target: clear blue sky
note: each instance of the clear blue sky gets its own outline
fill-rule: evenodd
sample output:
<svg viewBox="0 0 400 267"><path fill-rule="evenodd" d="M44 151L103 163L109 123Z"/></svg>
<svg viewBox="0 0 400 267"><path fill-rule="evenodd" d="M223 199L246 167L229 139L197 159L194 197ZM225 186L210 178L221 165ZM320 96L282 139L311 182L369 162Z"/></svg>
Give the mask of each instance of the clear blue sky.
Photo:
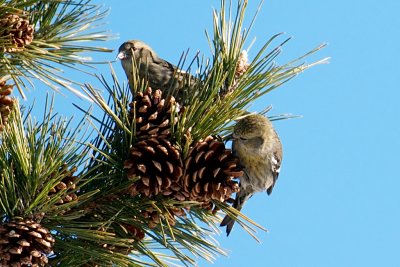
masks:
<svg viewBox="0 0 400 267"><path fill-rule="evenodd" d="M223 233L218 239L222 246L230 250L230 257L220 257L214 265L201 261L199 266L228 266L232 267L253 266L288 267L333 266L400 266L398 247L400 240L400 176L398 172L400 144L400 93L399 68L400 0L377 1L346 0L330 1L313 0L293 1L266 0L249 39L257 37L256 43L250 52L250 56L272 35L279 32L285 32L294 38L285 46L278 62L283 63L304 53L321 43L326 42L330 45L309 60L331 56L330 64L312 68L275 91L258 100L251 109L257 111L271 104L275 107L270 114L290 113L303 115L303 118L276 122L276 127L284 145L284 156L280 177L272 195L258 194L249 201L242 212L269 229L269 233L258 233L262 243L258 244L237 224L228 239ZM108 42L107 46L116 49L124 41L130 39L140 39L151 45L160 56L173 63L177 63L182 52L190 48L193 55L197 49L209 55L204 29L211 29L211 7L219 7L219 1L166 1L162 0L144 1L116 1L96 0L112 8L106 28L119 35L119 39ZM258 1L249 1L249 18L258 5ZM121 80L125 77L118 62L114 66ZM111 60L116 57L114 53L95 58ZM99 68L98 72L107 74L107 68ZM69 96L68 101L76 101Z"/></svg>

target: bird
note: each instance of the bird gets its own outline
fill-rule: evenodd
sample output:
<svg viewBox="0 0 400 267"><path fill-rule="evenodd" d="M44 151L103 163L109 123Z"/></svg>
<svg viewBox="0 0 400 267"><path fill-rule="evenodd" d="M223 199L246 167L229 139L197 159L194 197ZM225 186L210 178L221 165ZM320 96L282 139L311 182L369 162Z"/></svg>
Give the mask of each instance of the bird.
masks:
<svg viewBox="0 0 400 267"><path fill-rule="evenodd" d="M190 82L193 85L194 78L189 74L176 66L158 56L150 46L139 40L129 40L120 45L117 57L120 60L125 73L130 83L131 89L134 83L135 77L138 73L139 78L148 82L148 85L155 90L159 89L164 92L172 94L177 90L180 96L184 93L179 91L185 87L190 87Z"/></svg>
<svg viewBox="0 0 400 267"><path fill-rule="evenodd" d="M251 114L237 121L233 129L232 138L232 152L239 160L240 164L243 168L243 175L240 179L240 189L236 196L233 206L236 210L240 211L245 203L256 193L265 191L270 195L278 178L283 155L281 142L269 119L262 115L258 114ZM226 215L219 226L226 226L226 231L228 237L236 219Z"/></svg>

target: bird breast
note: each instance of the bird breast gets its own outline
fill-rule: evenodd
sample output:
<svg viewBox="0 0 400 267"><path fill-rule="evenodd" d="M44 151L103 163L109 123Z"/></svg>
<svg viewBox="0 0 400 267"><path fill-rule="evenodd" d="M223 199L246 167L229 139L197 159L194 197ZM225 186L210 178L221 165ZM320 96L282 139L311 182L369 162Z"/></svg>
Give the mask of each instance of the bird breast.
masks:
<svg viewBox="0 0 400 267"><path fill-rule="evenodd" d="M268 164L269 160L265 159L261 161L255 160L250 160L244 163L244 167L245 175L244 179L241 179L242 186L245 188L247 187L251 187L253 192L261 192L266 190L271 187L274 181L273 176L271 172L271 166Z"/></svg>
<svg viewBox="0 0 400 267"><path fill-rule="evenodd" d="M270 161L268 158L269 153L267 148L263 145L259 146L254 146L238 141L234 145L234 151L235 155L239 157L240 163L244 168L245 174L241 180L242 188L251 187L254 192L259 192L264 191L270 187L274 183L273 175L271 171Z"/></svg>

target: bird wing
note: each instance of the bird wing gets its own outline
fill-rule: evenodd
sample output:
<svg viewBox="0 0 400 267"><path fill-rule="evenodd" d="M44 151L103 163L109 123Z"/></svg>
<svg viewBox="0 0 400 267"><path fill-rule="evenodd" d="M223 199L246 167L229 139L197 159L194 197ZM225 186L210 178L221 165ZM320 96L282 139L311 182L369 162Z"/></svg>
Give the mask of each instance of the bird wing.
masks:
<svg viewBox="0 0 400 267"><path fill-rule="evenodd" d="M273 178L273 182L271 186L267 189L267 194L270 195L278 178L280 170L282 155L283 154L278 151L276 151L272 154L271 163L271 169Z"/></svg>
<svg viewBox="0 0 400 267"><path fill-rule="evenodd" d="M177 69L177 67L169 62L160 58L161 57L156 56L154 57L153 55L153 62L158 65L161 66L166 69L173 70Z"/></svg>

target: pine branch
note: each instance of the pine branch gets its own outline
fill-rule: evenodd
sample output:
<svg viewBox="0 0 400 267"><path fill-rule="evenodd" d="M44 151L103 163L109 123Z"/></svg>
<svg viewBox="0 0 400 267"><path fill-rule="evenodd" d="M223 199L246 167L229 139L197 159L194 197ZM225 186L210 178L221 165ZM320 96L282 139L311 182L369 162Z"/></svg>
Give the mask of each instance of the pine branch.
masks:
<svg viewBox="0 0 400 267"><path fill-rule="evenodd" d="M12 79L23 97L24 97L23 89L33 85L33 80L37 79L58 92L61 88L66 88L76 94L82 96L82 94L73 86L81 84L68 78L63 72L64 67L81 71L85 71L79 67L92 68L91 58L81 54L88 52L111 52L112 50L102 47L90 45L90 43L109 40L112 35L100 29L100 23L107 15L107 11L103 10L99 6L92 4L90 0L71 1L67 0L53 1L0 1L0 23L3 27L0 31L0 47L4 51L0 51L0 76L3 80ZM89 43L82 46L82 42Z"/></svg>
<svg viewBox="0 0 400 267"><path fill-rule="evenodd" d="M100 179L87 186L95 188L103 188L95 201L98 207L97 211L101 211L102 217L107 218L118 213L113 226L115 230L118 225L128 224L143 230L150 241L153 249L149 250L148 246L139 241L138 246L134 245L134 250L149 256L158 266L167 266L163 259L168 258L163 254L153 254L154 250L163 250L167 247L175 256L173 261L179 260L186 265L193 265L196 261L187 255L188 253L208 259L212 259L213 255L223 253L216 243L204 240L209 237L209 232L197 226L195 222L188 219L176 219L173 210L180 210L184 208L199 205L195 202L177 202L164 197L150 198L138 196L134 197L127 195L127 188L137 181L139 177L128 180L124 168L124 163L127 159L131 146L137 142L136 132L132 123L128 117L129 112L128 107L131 99L129 87L120 84L114 72L112 71L113 84L109 85L104 77L98 77L110 95L107 102L103 97L89 85L86 85L86 90L90 99L104 111L104 116L100 118L92 117L94 121L99 123L97 139L93 141L94 156L88 169L95 169L99 174ZM150 218L146 214L152 214Z"/></svg>
<svg viewBox="0 0 400 267"><path fill-rule="evenodd" d="M213 60L198 61L197 82L182 101L183 107L177 104L171 108L166 103L164 109L153 111L152 106L160 102L171 103L168 95L159 99L157 93L146 88L146 82L140 79L137 69L132 68L133 78L128 87L120 83L111 68L112 84L108 83L103 76L98 77L109 95L108 101L89 84L84 85L87 96L105 113L102 118L92 117L99 125L97 138L93 143L94 156L89 168L95 170L101 178L87 186L102 188L97 198L95 211L104 219L114 221L110 226L113 232L119 232L125 224L141 229L154 249L151 250L141 241L133 245L134 250L149 256L154 263L164 267L165 262L153 252L164 247L186 266L196 265L191 255L213 261L217 255L226 255L211 236L219 231L217 226L221 219L214 213L219 209L237 219L238 223L256 239L255 228L267 230L227 204L225 198L218 191L211 191L222 186L216 182L204 182L203 189L192 189L202 191L206 199L213 198L212 202L189 201L179 193L174 197L169 196L169 188L165 188L167 196L163 196L162 186L169 180L161 173L157 183L146 175L147 170L155 167L160 171L164 163L162 159L148 158L145 154L152 150L152 144L157 141L158 135L163 132L180 154L184 163L185 179L196 179L197 172L204 172L203 168L190 173L191 157L202 157L204 152L191 154L200 140L200 147L211 143L201 141L211 135L224 135L230 132L232 122L244 114L247 107L252 101L278 87L304 70L321 62L304 65L298 61L322 48L322 46L282 66L277 65L274 61L279 54L282 46L290 39L283 40L278 46L266 52L280 34L271 37L250 63L242 50L249 31L243 31L243 23L247 2L240 0L231 25L232 14L226 15L225 11L234 12L222 0L220 12L214 11L214 35L212 45ZM163 121L169 123L170 130L152 128L148 115L154 120L162 115L165 110L172 111ZM291 117L284 114L271 119L282 119ZM131 155L143 155L137 159L129 159ZM239 171L225 170L229 173L239 175ZM182 168L169 163L169 168ZM138 167L144 175L136 175ZM131 165L135 174L129 174Z"/></svg>
<svg viewBox="0 0 400 267"><path fill-rule="evenodd" d="M81 127L73 130L69 130L70 121L56 117L52 110L52 102L47 102L42 124L35 122L27 113L25 123L19 110L19 105L15 104L8 122L5 126L2 133L2 141L0 145L0 167L2 179L0 185L3 189L0 194L1 214L7 217L35 215L37 213L46 213L51 210L56 200L55 198L50 201L48 199L51 189L55 187L67 174L63 168L64 165L71 166L81 166L84 162L85 149L78 142L82 129Z"/></svg>
<svg viewBox="0 0 400 267"><path fill-rule="evenodd" d="M248 28L243 26L247 1L239 0L235 10L232 6L232 2L228 4L222 0L220 11L214 10L213 16L214 22L212 39L206 31L213 57L211 63L206 60L200 63L197 73L200 73L198 79L202 81L195 90L191 90L188 97L186 111L181 117L176 133L176 139L188 142L182 146L188 148L190 144L210 135L216 135L230 131L232 122L240 117L253 101L284 84L302 72L316 65L326 63L328 59L326 58L310 64L306 64L301 61L320 50L326 45L321 45L307 53L279 67L275 61L281 52L281 49L291 38L284 39L276 47L270 48L282 34L277 34L271 37L256 54L250 63L247 58L247 52L243 48L261 6L262 1ZM190 139L186 138L181 134L190 132Z"/></svg>
<svg viewBox="0 0 400 267"><path fill-rule="evenodd" d="M147 88L147 81L140 79L137 68L132 68L133 78L129 85L121 84L111 67L111 83L103 76L96 76L105 89L107 98L88 83L81 87L84 93L101 110L100 115L78 108L86 115L77 129L71 130L71 121L60 118L53 112L52 101L48 102L41 122L32 119L27 109L24 120L17 102L10 98L10 85L5 84L6 80L13 79L20 91L37 79L57 90L60 85L78 94L72 86L75 82L68 80L61 72L64 67L75 69L90 66L90 59L80 56L82 52L103 52L111 50L89 45L78 45L77 42L104 41L110 36L96 29L98 23L106 14L88 0L31 1L0 0L0 59L0 102L2 106L0 120L0 218L0 264L27 261L26 255L38 255L31 264L44 265L50 260L50 266L181 266L194 266L198 257L213 262L218 255L227 255L213 236L219 233L220 213L234 217L243 228L257 240L256 229L267 230L229 205L232 195L238 192L238 179L244 172L237 159L223 142L223 138L231 133L234 120L246 115L248 106L259 97L277 88L308 68L326 62L325 59L306 65L303 60L323 48L323 45L283 65L278 65L275 61L290 38L279 41L281 33L271 37L250 61L243 48L261 5L248 26L243 27L247 0L238 0L237 5L221 0L221 9L213 12L213 35L206 33L211 49L211 60L196 56L190 64L198 63L197 77L188 80L194 81L178 104L173 97L177 92L166 94L156 88ZM95 138L89 143L86 138L85 123L94 130ZM289 114L270 116L272 121L295 117ZM20 249L20 243L28 245ZM270 111L269 107L260 113Z"/></svg>

